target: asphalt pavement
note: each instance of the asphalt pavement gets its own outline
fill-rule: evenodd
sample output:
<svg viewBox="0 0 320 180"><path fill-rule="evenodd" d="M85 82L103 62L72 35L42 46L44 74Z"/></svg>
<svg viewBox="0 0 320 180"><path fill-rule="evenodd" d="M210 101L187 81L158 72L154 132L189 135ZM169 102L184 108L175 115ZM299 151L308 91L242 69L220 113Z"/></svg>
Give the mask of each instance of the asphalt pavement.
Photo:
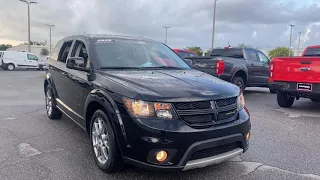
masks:
<svg viewBox="0 0 320 180"><path fill-rule="evenodd" d="M73 179L102 179L106 180L127 179L176 179L190 180L194 179L209 180L216 179L228 180L237 179L257 179L261 180L286 179L295 180L320 179L320 104L313 103L308 99L301 99L295 102L291 109L279 108L276 102L276 95L269 93L268 89L262 88L249 88L245 92L246 103L251 115L252 129L250 147L246 153L227 162L201 169L183 172L165 173L159 173L144 171L134 167L130 167L122 172L114 174L107 174L100 171L95 164L90 149L90 143L86 132L64 116L61 120L54 121L47 118L45 111L43 85L44 71L0 71L0 179L10 180L33 179L51 179L56 180Z"/></svg>

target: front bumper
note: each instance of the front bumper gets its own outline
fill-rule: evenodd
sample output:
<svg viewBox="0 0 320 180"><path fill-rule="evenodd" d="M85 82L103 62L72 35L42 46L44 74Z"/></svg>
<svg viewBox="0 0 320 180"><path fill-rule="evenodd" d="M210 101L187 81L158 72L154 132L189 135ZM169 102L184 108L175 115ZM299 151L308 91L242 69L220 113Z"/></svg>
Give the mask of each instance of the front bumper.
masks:
<svg viewBox="0 0 320 180"><path fill-rule="evenodd" d="M309 98L319 98L320 96L320 83L316 84L317 83L309 83L312 84L312 90L310 91L303 91L297 90L297 83L299 82L282 82L278 81L276 82L269 82L269 88L274 90L287 93L291 95L291 96Z"/></svg>
<svg viewBox="0 0 320 180"><path fill-rule="evenodd" d="M249 119L249 115L246 110L241 110L239 113L239 119L231 123L214 127L203 129L194 129L186 125L180 121L176 124L161 126L157 129L146 124L142 121L137 122L129 117L127 116L121 116L124 123L127 137L127 144L123 146L122 153L125 162L139 167L145 169L155 171L169 171L174 170L183 171L207 166L219 163L243 153L248 149L249 143L244 136L251 130L251 124ZM168 159L162 163L157 162L154 157L155 153L161 150L168 152Z"/></svg>

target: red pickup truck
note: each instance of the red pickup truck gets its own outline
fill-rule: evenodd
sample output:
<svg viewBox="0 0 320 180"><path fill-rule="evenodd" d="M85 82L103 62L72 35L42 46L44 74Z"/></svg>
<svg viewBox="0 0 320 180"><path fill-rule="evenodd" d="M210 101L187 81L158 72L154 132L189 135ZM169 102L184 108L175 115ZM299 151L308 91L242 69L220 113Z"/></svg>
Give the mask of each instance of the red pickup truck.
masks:
<svg viewBox="0 0 320 180"><path fill-rule="evenodd" d="M310 98L314 102L320 102L320 45L318 46L311 46L306 48L301 57L276 57L271 60L270 67L269 88L277 92L277 101L280 107L284 107L288 108L292 106L295 99L304 98Z"/></svg>

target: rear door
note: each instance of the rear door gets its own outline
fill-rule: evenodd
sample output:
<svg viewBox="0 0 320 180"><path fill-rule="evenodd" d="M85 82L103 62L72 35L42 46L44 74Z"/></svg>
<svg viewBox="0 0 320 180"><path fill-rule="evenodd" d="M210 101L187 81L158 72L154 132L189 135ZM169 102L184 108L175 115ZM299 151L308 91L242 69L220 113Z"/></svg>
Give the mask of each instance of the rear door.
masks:
<svg viewBox="0 0 320 180"><path fill-rule="evenodd" d="M263 53L259 51L257 51L258 56L260 64L261 62L262 64L262 68L261 75L262 75L264 76L261 76L262 82L262 84L267 86L268 84L269 77L270 71L269 64L270 66L270 61L268 57Z"/></svg>
<svg viewBox="0 0 320 180"><path fill-rule="evenodd" d="M56 98L58 98L58 102L64 106L68 106L64 108L69 109L70 104L71 103L67 101L71 99L68 97L69 93L68 94L69 85L66 79L67 74L66 73L66 64L65 64L67 59L70 55L71 54L70 50L71 50L73 44L73 40L70 40L66 41L62 41L58 43L53 52L52 55L49 60L49 72L54 82L54 88L56 91Z"/></svg>
<svg viewBox="0 0 320 180"><path fill-rule="evenodd" d="M248 62L249 66L248 67L249 75L248 73L249 84L253 85L257 85L264 84L265 78L265 65L261 62L260 61L258 55L256 51L252 49L247 49L245 50L246 54L246 58ZM268 82L268 78L266 81Z"/></svg>

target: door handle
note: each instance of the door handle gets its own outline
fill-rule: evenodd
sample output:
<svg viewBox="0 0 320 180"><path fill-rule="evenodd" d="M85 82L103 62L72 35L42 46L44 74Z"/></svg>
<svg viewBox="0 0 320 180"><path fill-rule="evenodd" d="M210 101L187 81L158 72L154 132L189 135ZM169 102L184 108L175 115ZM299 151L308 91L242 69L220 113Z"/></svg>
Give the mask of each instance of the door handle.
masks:
<svg viewBox="0 0 320 180"><path fill-rule="evenodd" d="M254 63L251 63L251 66L254 66Z"/></svg>

